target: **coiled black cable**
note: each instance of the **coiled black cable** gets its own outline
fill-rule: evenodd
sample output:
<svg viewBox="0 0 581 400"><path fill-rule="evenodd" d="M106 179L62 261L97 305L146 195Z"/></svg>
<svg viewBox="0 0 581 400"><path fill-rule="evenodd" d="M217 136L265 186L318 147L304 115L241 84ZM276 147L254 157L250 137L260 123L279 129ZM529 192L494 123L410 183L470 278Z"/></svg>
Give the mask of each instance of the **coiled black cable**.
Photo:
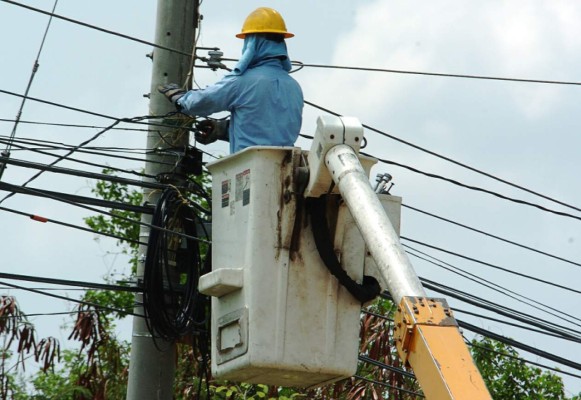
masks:
<svg viewBox="0 0 581 400"><path fill-rule="evenodd" d="M169 187L163 191L154 211L152 222L152 226L164 228L166 230L152 229L149 236L145 265L143 285L144 292L143 298L148 327L153 336L173 341L189 334L202 331L207 332L208 299L197 291L199 277L209 269L209 259L203 262L199 242L194 239L197 235L196 221L200 220L190 202L183 197L177 188Z"/></svg>

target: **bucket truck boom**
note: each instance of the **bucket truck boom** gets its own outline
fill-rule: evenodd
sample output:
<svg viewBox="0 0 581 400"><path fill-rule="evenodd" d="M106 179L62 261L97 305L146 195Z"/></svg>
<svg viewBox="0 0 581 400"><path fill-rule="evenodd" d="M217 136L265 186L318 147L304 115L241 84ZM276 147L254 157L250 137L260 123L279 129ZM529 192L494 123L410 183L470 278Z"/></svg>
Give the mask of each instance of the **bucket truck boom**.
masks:
<svg viewBox="0 0 581 400"><path fill-rule="evenodd" d="M404 363L412 368L427 398L436 400L455 399L485 400L491 397L459 331L457 323L445 299L428 297L411 263L400 242L399 238L369 182L368 177L358 158L359 146L363 139L363 128L357 119L348 117L319 117L317 131L308 158L310 176L304 197L318 197L331 191L338 191L346 204L361 234L394 301L398 306L395 318L395 336L397 350Z"/></svg>

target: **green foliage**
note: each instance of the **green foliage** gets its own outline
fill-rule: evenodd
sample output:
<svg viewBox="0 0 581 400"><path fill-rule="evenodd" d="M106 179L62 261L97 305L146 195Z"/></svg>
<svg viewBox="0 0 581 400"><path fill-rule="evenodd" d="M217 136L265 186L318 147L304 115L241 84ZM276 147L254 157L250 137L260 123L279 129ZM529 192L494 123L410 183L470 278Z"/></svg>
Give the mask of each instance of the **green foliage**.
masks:
<svg viewBox="0 0 581 400"><path fill-rule="evenodd" d="M127 369L128 361L128 345L124 342L120 352L116 345L111 346L107 349L102 346L99 368L99 377L90 382L94 385L82 385L83 380L87 373L87 362L85 357L77 351L67 350L63 351L63 361L59 369L50 373L37 373L31 383L34 390L33 393L16 399L40 399L44 400L55 399L70 400L99 399L121 399L125 397L127 375L122 369ZM119 352L112 357L112 352ZM121 362L121 369L118 367Z"/></svg>
<svg viewBox="0 0 581 400"><path fill-rule="evenodd" d="M134 297L134 293L130 292L113 291L105 290L87 290L83 298L84 301L107 307L113 308L119 310L112 313L117 318L123 318L133 311Z"/></svg>
<svg viewBox="0 0 581 400"><path fill-rule="evenodd" d="M139 233L140 227L139 222L141 218L141 214L129 211L113 209L108 211L115 216L99 215L85 218L84 220L87 225L96 232L114 235L120 238L117 243L123 254L129 254L131 257L130 261L133 273L137 270L137 254ZM96 196L108 201L123 202L135 205L141 205L143 201L143 194L137 190L130 190L127 185L115 182L99 181L92 190ZM102 173L108 175L112 175L113 171L109 169L104 169Z"/></svg>
<svg viewBox="0 0 581 400"><path fill-rule="evenodd" d="M560 400L565 399L563 380L555 374L528 365L518 358L518 352L508 345L485 338L477 338L472 341L471 351L474 359L492 396L496 400Z"/></svg>

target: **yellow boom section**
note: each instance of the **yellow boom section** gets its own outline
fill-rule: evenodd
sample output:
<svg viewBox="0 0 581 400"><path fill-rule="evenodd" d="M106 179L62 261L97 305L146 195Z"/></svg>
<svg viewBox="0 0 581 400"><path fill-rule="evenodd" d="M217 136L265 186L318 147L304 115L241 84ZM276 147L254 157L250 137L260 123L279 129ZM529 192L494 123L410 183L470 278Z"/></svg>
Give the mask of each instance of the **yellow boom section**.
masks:
<svg viewBox="0 0 581 400"><path fill-rule="evenodd" d="M395 316L395 337L397 350L403 361L412 368L428 400L490 400L491 397L459 331L457 324L445 299L406 296L402 298Z"/></svg>

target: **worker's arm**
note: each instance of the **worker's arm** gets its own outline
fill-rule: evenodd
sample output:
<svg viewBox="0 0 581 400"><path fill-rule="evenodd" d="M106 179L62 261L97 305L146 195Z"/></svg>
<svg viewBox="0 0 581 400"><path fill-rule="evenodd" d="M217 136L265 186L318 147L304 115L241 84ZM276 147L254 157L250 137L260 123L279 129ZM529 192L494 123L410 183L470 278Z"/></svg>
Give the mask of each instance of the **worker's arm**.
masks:
<svg viewBox="0 0 581 400"><path fill-rule="evenodd" d="M217 112L230 111L235 98L238 96L237 90L236 77L232 76L227 76L215 84L204 89L196 89L187 91L181 88L178 84L172 83L159 86L158 91L164 95L169 101L173 103L180 112L194 116L207 116Z"/></svg>
<svg viewBox="0 0 581 400"><path fill-rule="evenodd" d="M215 84L206 88L197 90L191 90L187 92L176 101L176 105L180 111L186 114L194 116L207 116L217 112L230 111L234 100L237 96L236 83L236 77L232 76L227 76Z"/></svg>

